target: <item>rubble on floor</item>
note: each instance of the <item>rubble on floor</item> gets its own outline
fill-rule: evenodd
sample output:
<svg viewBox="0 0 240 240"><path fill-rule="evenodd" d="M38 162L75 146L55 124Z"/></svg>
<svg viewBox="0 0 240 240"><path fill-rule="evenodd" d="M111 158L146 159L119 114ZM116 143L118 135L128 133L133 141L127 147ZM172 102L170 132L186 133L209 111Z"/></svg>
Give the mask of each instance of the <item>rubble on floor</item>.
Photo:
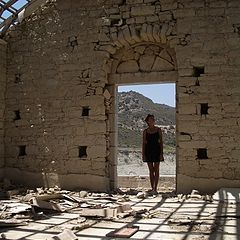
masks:
<svg viewBox="0 0 240 240"><path fill-rule="evenodd" d="M238 220L240 213L238 203L234 204L226 205L226 198L224 203L215 198L221 194L223 190L213 195L203 195L194 189L190 194L176 194L173 192L162 192L157 195L152 195L145 189L119 189L118 191L110 193L97 193L84 190L76 192L63 190L57 187L45 189L39 188L32 190L21 188L15 188L11 185L7 188L2 188L1 192L0 209L0 227L3 231L1 237L6 239L13 234L22 234L22 229L34 229L38 234L42 234L48 237L40 239L78 239L84 237L88 231L96 230L96 226L102 225L107 226L106 232L102 233L102 237L119 237L141 239L145 231L140 222L148 224L154 221L160 222L157 226L166 228L170 231L179 232L190 232L198 235L203 239L212 234L223 234L224 224L229 221ZM231 192L232 196L239 196L239 189L228 189L227 192ZM34 237L26 237L23 239L34 239ZM35 229L38 225L38 230Z"/></svg>

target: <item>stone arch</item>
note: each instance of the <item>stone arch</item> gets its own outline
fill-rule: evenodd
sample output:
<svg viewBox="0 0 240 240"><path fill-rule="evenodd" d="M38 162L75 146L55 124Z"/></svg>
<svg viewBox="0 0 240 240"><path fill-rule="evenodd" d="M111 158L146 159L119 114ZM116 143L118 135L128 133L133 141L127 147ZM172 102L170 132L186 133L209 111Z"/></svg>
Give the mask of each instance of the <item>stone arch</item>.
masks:
<svg viewBox="0 0 240 240"><path fill-rule="evenodd" d="M170 63L174 64L174 69L176 69L176 62L175 51L173 50L177 44L179 40L176 35L176 21L171 21L167 23L150 24L146 24L146 23L141 26L130 25L126 25L122 26L120 30L115 32L111 30L109 36L109 41L101 42L100 41L96 47L96 50L105 52L109 55L104 59L103 70L106 74L110 74L116 66L116 57L124 51L129 51L129 49L133 49L141 45L147 45L158 46L165 50L167 55L170 55L171 60ZM165 60L163 56L163 62Z"/></svg>
<svg viewBox="0 0 240 240"><path fill-rule="evenodd" d="M165 44L170 40L171 40L170 36L174 36L175 34L174 30L175 26L175 21L171 21L167 23L150 24L146 24L146 23L141 26L135 27L137 26L131 25L124 25L117 33L115 32L111 33L110 35L113 45L117 48L129 47L130 46L138 43L145 42L160 43Z"/></svg>
<svg viewBox="0 0 240 240"><path fill-rule="evenodd" d="M145 72L145 73L149 72L172 71L176 70L176 63L175 56L172 50L165 45L156 43L148 42L141 43L135 44L130 47L126 49L126 48L119 50L114 56L112 62L111 74L118 73L130 73Z"/></svg>

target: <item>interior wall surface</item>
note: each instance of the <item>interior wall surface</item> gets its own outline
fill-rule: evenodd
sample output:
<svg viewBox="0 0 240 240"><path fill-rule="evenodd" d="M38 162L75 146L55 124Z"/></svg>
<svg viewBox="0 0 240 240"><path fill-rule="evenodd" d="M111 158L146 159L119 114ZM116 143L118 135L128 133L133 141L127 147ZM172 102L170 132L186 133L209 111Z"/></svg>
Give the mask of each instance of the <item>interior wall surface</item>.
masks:
<svg viewBox="0 0 240 240"><path fill-rule="evenodd" d="M177 31L179 37L185 36L179 40L184 41L182 46L178 45L176 51L179 76L177 86L178 109L177 110L177 125L178 151L179 159L177 169L177 190L180 192L189 192L193 189L197 189L204 193L211 193L222 187L240 187L240 159L239 155L240 151L240 139L239 135L240 131L239 125L240 121L240 93L239 74L240 70L239 66L240 62L240 42L239 27L240 17L237 13L240 9L240 1L196 1L188 4L184 4L184 8L180 10L182 17L178 18Z"/></svg>
<svg viewBox="0 0 240 240"><path fill-rule="evenodd" d="M6 64L7 48L7 44L4 40L0 40L0 178L1 180L4 176L4 118L5 102L5 98L6 80Z"/></svg>
<svg viewBox="0 0 240 240"><path fill-rule="evenodd" d="M59 186L66 188L85 188L97 190L107 190L116 186L116 158L114 154L116 145L115 112L115 97L114 84L125 83L163 81L167 82L176 81L177 97L177 192L190 192L193 188L205 192L211 192L221 187L231 186L239 187L240 173L239 155L240 137L239 133L240 101L239 77L240 53L239 16L240 2L235 0L207 1L182 0L178 1L155 0L69 1L49 1L9 32L5 39L8 43L5 124L5 150L6 176L16 181L29 185Z"/></svg>
<svg viewBox="0 0 240 240"><path fill-rule="evenodd" d="M63 188L72 189L76 188L97 190L101 191L109 189L109 164L106 160L107 152L107 119L105 109L105 100L103 94L106 82L106 78L102 66L106 53L94 50L101 35L99 31L103 14L102 6L97 1L61 1L50 1L40 7L29 17L24 19L22 23L11 30L6 38L8 42L8 62L5 121L5 143L6 177L17 183L33 186L43 186L47 187L57 185Z"/></svg>

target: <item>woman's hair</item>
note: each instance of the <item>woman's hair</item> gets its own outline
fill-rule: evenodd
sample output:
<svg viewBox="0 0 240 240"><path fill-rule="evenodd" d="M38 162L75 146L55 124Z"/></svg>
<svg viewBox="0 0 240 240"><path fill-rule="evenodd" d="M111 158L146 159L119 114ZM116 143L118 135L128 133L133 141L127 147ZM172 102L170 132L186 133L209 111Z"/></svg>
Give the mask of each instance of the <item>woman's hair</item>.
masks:
<svg viewBox="0 0 240 240"><path fill-rule="evenodd" d="M149 113L145 119L145 123L146 122L150 119L148 118L152 118L150 117L154 118L154 115L150 114Z"/></svg>

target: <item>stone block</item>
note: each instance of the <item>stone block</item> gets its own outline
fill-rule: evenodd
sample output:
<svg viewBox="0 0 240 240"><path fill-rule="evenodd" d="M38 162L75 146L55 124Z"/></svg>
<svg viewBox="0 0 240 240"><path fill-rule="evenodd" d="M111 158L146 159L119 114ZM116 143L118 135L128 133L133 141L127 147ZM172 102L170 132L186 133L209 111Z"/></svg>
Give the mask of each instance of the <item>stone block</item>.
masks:
<svg viewBox="0 0 240 240"><path fill-rule="evenodd" d="M197 111L196 106L195 104L186 104L182 105L179 105L178 111L179 109L179 114L190 114L195 115Z"/></svg>
<svg viewBox="0 0 240 240"><path fill-rule="evenodd" d="M152 67L152 71L167 71L174 70L174 66L167 61L162 58L158 57L156 57L154 63Z"/></svg>
<svg viewBox="0 0 240 240"><path fill-rule="evenodd" d="M126 23L129 25L131 25L135 23L135 18L133 17L131 18L126 19Z"/></svg>
<svg viewBox="0 0 240 240"><path fill-rule="evenodd" d="M125 19L129 19L130 17L130 12L128 10L127 12L123 12L122 15L123 18Z"/></svg>
<svg viewBox="0 0 240 240"><path fill-rule="evenodd" d="M125 39L130 45L136 43L134 39L132 37L130 31L128 27L126 27L121 31L123 31L123 35Z"/></svg>
<svg viewBox="0 0 240 240"><path fill-rule="evenodd" d="M196 14L195 9L189 8L186 8L182 9L178 9L173 12L174 18L179 19L179 18L194 17Z"/></svg>
<svg viewBox="0 0 240 240"><path fill-rule="evenodd" d="M191 19L186 19L182 18L184 19L178 19L177 24L177 33L180 34L188 34L192 32L192 23Z"/></svg>
<svg viewBox="0 0 240 240"><path fill-rule="evenodd" d="M145 41L149 41L147 34L147 24L143 24L140 32L141 39Z"/></svg>
<svg viewBox="0 0 240 240"><path fill-rule="evenodd" d="M139 68L139 67L136 61L134 60L131 60L127 61L120 63L117 69L118 74L119 73L132 72L138 72Z"/></svg>
<svg viewBox="0 0 240 240"><path fill-rule="evenodd" d="M212 8L225 8L227 6L227 2L222 0L216 0L218 1L214 0L216 1L209 2L209 7Z"/></svg>
<svg viewBox="0 0 240 240"><path fill-rule="evenodd" d="M126 3L129 4L135 4L133 5L138 4L144 3L143 2L143 0L126 0Z"/></svg>
<svg viewBox="0 0 240 240"><path fill-rule="evenodd" d="M147 6L141 5L143 6L137 6L131 7L131 16L140 16L153 15L155 12L155 6Z"/></svg>
<svg viewBox="0 0 240 240"><path fill-rule="evenodd" d="M138 33L133 25L132 25L128 28L130 28L130 31L132 39L136 42L141 42L139 31Z"/></svg>
<svg viewBox="0 0 240 240"><path fill-rule="evenodd" d="M234 159L240 160L239 159L240 153L240 149L233 149L231 152L230 156Z"/></svg>
<svg viewBox="0 0 240 240"><path fill-rule="evenodd" d="M161 28L160 33L161 43L164 43L162 44L166 43L166 34L169 27L168 24L164 23Z"/></svg>
<svg viewBox="0 0 240 240"><path fill-rule="evenodd" d="M139 67L141 71L146 72L150 72L154 62L155 58L155 57L153 54L152 56L146 55L142 55L139 60Z"/></svg>
<svg viewBox="0 0 240 240"><path fill-rule="evenodd" d="M88 158L94 159L95 158L102 158L106 157L106 148L103 144L103 146L99 145L97 146L91 146L87 148L87 154Z"/></svg>
<svg viewBox="0 0 240 240"><path fill-rule="evenodd" d="M190 76L192 77L193 75L193 68L179 68L178 71L179 76L183 77Z"/></svg>
<svg viewBox="0 0 240 240"><path fill-rule="evenodd" d="M191 149L206 148L207 146L207 145L206 141L195 141L191 140L193 141L182 141L180 142L179 140L179 146L180 148Z"/></svg>
<svg viewBox="0 0 240 240"><path fill-rule="evenodd" d="M106 131L106 122L104 121L94 121L88 120L90 121L86 121L84 125L85 129L86 129L86 133L91 135L92 134L105 133Z"/></svg>
<svg viewBox="0 0 240 240"><path fill-rule="evenodd" d="M146 19L147 22L153 23L158 21L159 17L155 15L151 16L147 16Z"/></svg>
<svg viewBox="0 0 240 240"><path fill-rule="evenodd" d="M153 32L152 30L153 37L156 42L161 42L160 33L160 26L158 24L154 24L153 27Z"/></svg>
<svg viewBox="0 0 240 240"><path fill-rule="evenodd" d="M152 25L148 24L147 27L147 35L150 42L155 42L154 38L153 37L153 29Z"/></svg>
<svg viewBox="0 0 240 240"><path fill-rule="evenodd" d="M178 3L176 1L172 0L166 0L168 1L161 2L161 11L164 11L177 9L178 5Z"/></svg>
<svg viewBox="0 0 240 240"><path fill-rule="evenodd" d="M124 32L120 31L118 33L118 40L123 46L128 47L129 45L129 44L124 37L123 33Z"/></svg>
<svg viewBox="0 0 240 240"><path fill-rule="evenodd" d="M195 121L189 121L187 122L179 122L178 130L181 132L186 132L191 134L192 133L198 133L199 131L199 129Z"/></svg>
<svg viewBox="0 0 240 240"><path fill-rule="evenodd" d="M181 133L178 137L178 141L181 141L179 142L184 141L190 141L191 140L191 136L189 135L181 135Z"/></svg>
<svg viewBox="0 0 240 240"><path fill-rule="evenodd" d="M100 45L99 48L100 51L106 51L111 54L115 54L116 52L116 48L111 45Z"/></svg>
<svg viewBox="0 0 240 240"><path fill-rule="evenodd" d="M171 11L167 11L165 12L160 12L158 15L160 22L165 22L173 20L172 19L172 12Z"/></svg>
<svg viewBox="0 0 240 240"><path fill-rule="evenodd" d="M228 127L226 126L230 127L237 126L237 118L224 118L226 119L222 118L224 119L220 119L216 121L216 125L222 127Z"/></svg>

